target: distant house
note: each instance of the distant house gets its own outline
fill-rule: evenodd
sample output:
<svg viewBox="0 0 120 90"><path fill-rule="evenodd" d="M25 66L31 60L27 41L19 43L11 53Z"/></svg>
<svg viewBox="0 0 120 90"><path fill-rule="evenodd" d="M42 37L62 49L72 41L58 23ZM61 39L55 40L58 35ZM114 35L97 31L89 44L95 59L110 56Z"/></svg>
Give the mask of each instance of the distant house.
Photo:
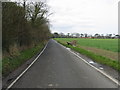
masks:
<svg viewBox="0 0 120 90"><path fill-rule="evenodd" d="M120 35L115 35L115 37L113 38L120 39Z"/></svg>
<svg viewBox="0 0 120 90"><path fill-rule="evenodd" d="M120 40L120 35L112 35L111 38L114 39L118 39L119 38Z"/></svg>

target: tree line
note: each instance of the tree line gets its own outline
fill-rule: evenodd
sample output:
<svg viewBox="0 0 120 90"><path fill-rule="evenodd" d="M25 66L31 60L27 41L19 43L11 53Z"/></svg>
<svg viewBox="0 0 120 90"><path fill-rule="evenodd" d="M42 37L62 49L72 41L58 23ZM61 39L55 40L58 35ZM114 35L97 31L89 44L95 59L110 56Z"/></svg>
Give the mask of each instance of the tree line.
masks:
<svg viewBox="0 0 120 90"><path fill-rule="evenodd" d="M52 37L55 38L92 38L105 39L116 39L120 38L120 35L116 34L109 34L103 35L105 34L99 34L97 33L93 35L85 33L85 34L80 33L82 34L78 33L68 33L66 34L62 33L58 33L56 32L52 34Z"/></svg>
<svg viewBox="0 0 120 90"><path fill-rule="evenodd" d="M11 56L13 51L15 52L19 52L26 49L33 47L41 43L43 43L47 40L48 40L51 34L50 30L49 26L50 27L48 16L49 16L49 9L46 3L47 2L41 2L43 1L37 2L27 2L24 0L24 2L23 3L13 2L3 2L2 5L2 42L3 54L6 53L10 54Z"/></svg>

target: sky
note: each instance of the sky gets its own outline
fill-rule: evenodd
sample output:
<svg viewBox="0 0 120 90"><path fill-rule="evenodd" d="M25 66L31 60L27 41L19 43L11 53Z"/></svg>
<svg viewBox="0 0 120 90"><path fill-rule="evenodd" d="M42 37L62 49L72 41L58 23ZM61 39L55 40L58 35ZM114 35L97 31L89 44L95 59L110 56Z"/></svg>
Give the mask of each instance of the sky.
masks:
<svg viewBox="0 0 120 90"><path fill-rule="evenodd" d="M50 28L52 33L56 32L61 33L61 32L66 34L69 33L81 33L86 34L84 33L91 34L97 34L95 33L104 34L118 34L118 3L120 0L46 0L48 5L50 8L50 13L54 13L49 17L50 23ZM39 2L41 0L34 0L35 3L35 1ZM32 0L26 0L29 1L34 1ZM13 1L15 0L11 0ZM22 0L18 0L20 1Z"/></svg>
<svg viewBox="0 0 120 90"><path fill-rule="evenodd" d="M49 17L51 25L51 29L52 33L56 32L61 33L79 33L96 34L96 33L103 34L117 34L118 32L118 1L120 0L47 0L47 2L50 8L50 12L54 13Z"/></svg>

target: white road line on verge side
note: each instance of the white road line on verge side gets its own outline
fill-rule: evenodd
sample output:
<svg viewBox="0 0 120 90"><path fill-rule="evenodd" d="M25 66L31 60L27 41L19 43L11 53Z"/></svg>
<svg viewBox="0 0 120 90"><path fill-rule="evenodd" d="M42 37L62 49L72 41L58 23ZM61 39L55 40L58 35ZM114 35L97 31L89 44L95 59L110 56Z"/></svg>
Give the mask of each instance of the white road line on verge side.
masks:
<svg viewBox="0 0 120 90"><path fill-rule="evenodd" d="M49 42L50 41L48 41L44 48L40 53L30 65L17 77L7 88L6 90L10 89L17 81L21 78L30 67L34 64L44 51L46 48Z"/></svg>
<svg viewBox="0 0 120 90"><path fill-rule="evenodd" d="M79 58L87 64L95 69L102 74L108 78L116 84L120 86L120 83L117 81L119 80L117 80L106 73L101 70L90 64L84 59L72 51L67 49L66 47L59 43L57 44L59 44L64 48Z"/></svg>

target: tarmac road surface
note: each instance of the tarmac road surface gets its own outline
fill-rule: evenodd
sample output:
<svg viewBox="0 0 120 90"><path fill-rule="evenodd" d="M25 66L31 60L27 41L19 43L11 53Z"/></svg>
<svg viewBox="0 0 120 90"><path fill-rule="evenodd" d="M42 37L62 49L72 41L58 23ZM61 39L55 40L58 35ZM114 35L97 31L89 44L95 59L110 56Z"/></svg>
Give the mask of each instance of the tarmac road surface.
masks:
<svg viewBox="0 0 120 90"><path fill-rule="evenodd" d="M26 73L11 87L14 88L117 88L117 86L114 82L110 80L106 77L93 68L88 65L81 60L73 54L64 48L59 44L53 40L50 40L45 50L42 54L38 59Z"/></svg>

